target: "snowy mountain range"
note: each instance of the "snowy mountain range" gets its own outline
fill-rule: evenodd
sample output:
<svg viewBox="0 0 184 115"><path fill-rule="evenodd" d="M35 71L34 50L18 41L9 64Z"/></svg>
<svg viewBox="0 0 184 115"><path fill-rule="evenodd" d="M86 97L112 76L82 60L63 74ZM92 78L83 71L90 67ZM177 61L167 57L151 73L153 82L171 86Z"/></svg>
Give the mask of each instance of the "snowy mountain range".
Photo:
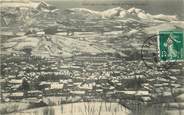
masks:
<svg viewBox="0 0 184 115"><path fill-rule="evenodd" d="M12 38L8 39L1 37L3 43L0 48L6 52L16 51L20 51L26 47L31 47L34 54L38 54L41 52L45 52L49 55L68 57L75 55L86 53L94 54L105 53L114 53L118 48L116 42L121 43L120 47L133 42L131 41L136 41L140 42L140 38L143 38L145 34L150 34L154 33L159 29L172 29L178 27L184 28L184 22L177 19L177 16L171 15L162 15L164 14L154 15L150 14L141 9L135 8L126 9L119 7L114 8L102 11L96 11L84 8L72 8L62 11L44 2L29 2L29 0L25 0L25 2L21 2L21 0L16 0L20 2L15 2L6 2L12 0L8 0L5 2L3 2L2 8L0 13L2 26L1 33L4 36L9 36ZM60 29L51 35L43 33L43 30L47 29L52 30L51 26L54 25ZM67 35L67 31L74 31L76 35L69 36ZM35 33L31 35L27 34L30 30L34 30ZM116 41L121 38L122 39L128 39L121 42ZM135 35L140 37L139 38L131 37ZM128 41L130 43L124 43L124 41ZM11 5L14 3L16 3L16 6ZM87 20L90 19L97 19L99 20ZM19 35L17 34L22 32L23 34ZM106 28L108 31L103 32ZM55 14L59 16L54 17ZM82 25L79 28L80 23ZM40 31L41 35L38 35ZM56 22L59 20L60 23Z"/></svg>
<svg viewBox="0 0 184 115"><path fill-rule="evenodd" d="M149 13L146 13L144 10L133 7L129 9L125 9L121 7L117 7L115 8L109 9L102 11L97 11L84 8L74 8L68 9L64 11L61 11L55 7L43 1L39 2L31 2L31 0L1 0L1 14L3 21L4 24L1 25L8 25L6 21L11 20L11 18L17 18L23 22L29 22L27 21L26 21L25 17L30 17L31 14L32 16L32 17L45 13L53 14L56 12L60 12L61 17L66 15L68 18L72 18L77 19L77 18L90 19L97 19L95 18L105 19L118 18L125 19L129 18L139 20L158 21L156 20L163 21L176 21L178 20L177 16L173 15L165 15L163 14L153 15ZM57 17L61 18L60 16ZM8 7L8 11L7 9ZM12 15L13 13L13 17Z"/></svg>
<svg viewBox="0 0 184 115"><path fill-rule="evenodd" d="M84 16L93 17L96 16L94 17L109 18L134 18L146 20L162 20L171 21L178 20L177 17L178 16L172 15L162 15L164 14L153 15L145 12L144 10L133 7L127 10L120 7L116 7L116 8L109 9L104 11L97 11L91 10L84 8L76 8L68 9L72 14L77 13L75 14L80 14Z"/></svg>

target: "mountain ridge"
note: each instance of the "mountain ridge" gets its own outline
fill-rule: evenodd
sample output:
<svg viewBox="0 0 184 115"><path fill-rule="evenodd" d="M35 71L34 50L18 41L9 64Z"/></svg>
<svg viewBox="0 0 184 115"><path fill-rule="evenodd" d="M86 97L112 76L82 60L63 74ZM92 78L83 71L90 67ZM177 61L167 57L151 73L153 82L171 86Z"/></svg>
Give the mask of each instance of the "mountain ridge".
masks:
<svg viewBox="0 0 184 115"><path fill-rule="evenodd" d="M85 8L72 8L67 10L69 10L73 13L86 13L97 16L97 17L106 18L116 18L114 17L121 18L132 17L136 17L140 19L151 20L162 20L171 21L178 20L177 16L175 15L165 15L163 14L153 15L149 13L147 13L143 10L138 8L133 7L126 10L126 9L120 7L116 7L114 8L109 9L102 11L98 11L92 10Z"/></svg>

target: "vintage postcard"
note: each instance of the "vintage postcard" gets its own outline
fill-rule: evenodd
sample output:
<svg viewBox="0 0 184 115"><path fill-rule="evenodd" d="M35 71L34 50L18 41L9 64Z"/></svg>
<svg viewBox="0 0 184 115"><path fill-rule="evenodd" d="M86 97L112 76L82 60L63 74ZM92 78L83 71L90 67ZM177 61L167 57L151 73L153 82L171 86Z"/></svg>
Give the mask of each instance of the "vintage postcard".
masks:
<svg viewBox="0 0 184 115"><path fill-rule="evenodd" d="M0 63L1 67L0 78L0 115L184 115L184 0L0 0Z"/></svg>

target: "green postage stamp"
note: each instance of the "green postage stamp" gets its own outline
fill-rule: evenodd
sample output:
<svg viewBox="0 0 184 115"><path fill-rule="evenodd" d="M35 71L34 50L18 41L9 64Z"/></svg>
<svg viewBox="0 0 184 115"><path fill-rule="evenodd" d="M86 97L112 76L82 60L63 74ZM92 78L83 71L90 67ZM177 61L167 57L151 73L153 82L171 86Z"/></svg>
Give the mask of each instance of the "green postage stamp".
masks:
<svg viewBox="0 0 184 115"><path fill-rule="evenodd" d="M159 47L158 45L159 49L159 53L160 61L184 61L184 32L182 31L160 31L159 34L158 41Z"/></svg>

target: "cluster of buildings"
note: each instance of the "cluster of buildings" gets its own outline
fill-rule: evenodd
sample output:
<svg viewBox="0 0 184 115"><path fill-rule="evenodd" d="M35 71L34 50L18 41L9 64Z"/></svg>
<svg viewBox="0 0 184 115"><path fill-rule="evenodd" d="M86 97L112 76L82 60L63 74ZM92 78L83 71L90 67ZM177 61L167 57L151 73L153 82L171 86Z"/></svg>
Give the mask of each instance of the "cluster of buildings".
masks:
<svg viewBox="0 0 184 115"><path fill-rule="evenodd" d="M83 100L89 100L102 99L100 98L107 99L119 99L123 97L123 95L134 95L133 92L139 97L141 94L151 97L147 90L141 87L141 83L145 82L144 79L145 79L144 75L133 73L129 70L126 69L131 68L126 64L136 65L136 63L130 61L125 64L122 59L118 58L111 54L105 54L95 55L85 54L87 55L76 56L70 59L64 60L56 60L43 59L34 57L31 57L29 61L22 59L12 59L15 57L8 57L15 61L11 62L5 61L7 62L2 63L4 68L3 67L4 76L1 80L2 90L1 89L2 95L1 99L5 101L8 97L8 100L13 100L27 98L37 98L51 96L62 96L66 97L70 96L72 97L79 96ZM23 82L24 78L28 82L29 88L25 97ZM34 59L35 63L29 63L33 61ZM136 89L136 87L140 88L140 89Z"/></svg>
<svg viewBox="0 0 184 115"><path fill-rule="evenodd" d="M6 61L2 63L3 67L2 71L4 76L0 79L1 85L1 101L18 101L22 99L31 100L32 98L41 99L49 97L62 97L61 103L66 103L76 101L97 101L101 99L108 101L117 101L123 104L128 104L130 99L132 102L136 101L136 103L151 103L159 98L166 101L173 99L170 87L175 88L181 87L182 84L179 83L178 78L180 78L183 73L182 69L182 65L177 65L177 66L170 69L170 74L167 74L162 71L148 70L146 72L146 68L142 66L137 67L137 65L141 65L141 62L135 61L126 61L111 54L104 54L96 55L85 54L73 57L69 59L57 60L59 59L44 59L36 57L31 57L30 60L26 60L19 58L13 59L15 57L8 57L14 61ZM30 89L24 90L23 80L26 80ZM34 59L35 63L29 63L33 61ZM131 107L133 105L126 105Z"/></svg>

